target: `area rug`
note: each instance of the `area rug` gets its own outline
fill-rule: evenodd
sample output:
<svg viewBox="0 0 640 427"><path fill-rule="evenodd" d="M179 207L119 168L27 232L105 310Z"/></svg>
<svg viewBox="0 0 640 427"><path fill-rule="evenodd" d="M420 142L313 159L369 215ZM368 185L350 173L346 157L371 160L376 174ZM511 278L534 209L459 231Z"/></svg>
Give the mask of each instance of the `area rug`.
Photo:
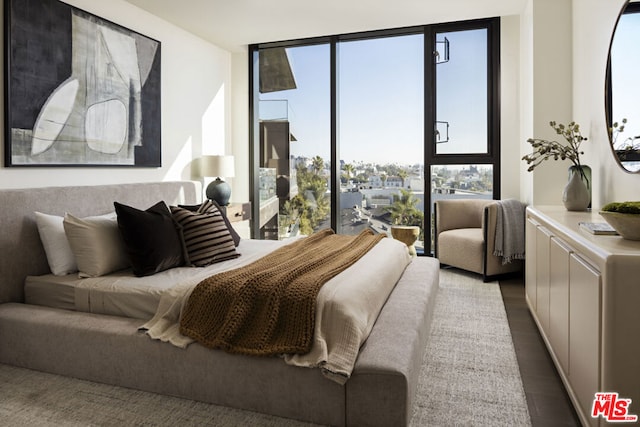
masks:
<svg viewBox="0 0 640 427"><path fill-rule="evenodd" d="M441 269L440 286L437 297L431 333L421 373L411 426L529 426L531 423L510 330L498 282L483 283L478 276L452 269Z"/></svg>
<svg viewBox="0 0 640 427"><path fill-rule="evenodd" d="M498 282L484 283L477 277L455 270L441 270L441 283L437 298L431 335L422 369L411 426L529 426L530 420ZM232 426L311 426L306 423L182 399L58 376L0 364L0 425L7 426Z"/></svg>

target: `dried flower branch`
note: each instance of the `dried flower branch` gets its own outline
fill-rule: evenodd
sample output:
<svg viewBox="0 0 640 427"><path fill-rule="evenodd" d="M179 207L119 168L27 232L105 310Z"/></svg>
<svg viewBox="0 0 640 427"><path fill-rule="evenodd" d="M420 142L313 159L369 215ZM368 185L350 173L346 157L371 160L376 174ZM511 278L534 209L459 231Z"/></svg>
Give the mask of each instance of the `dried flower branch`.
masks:
<svg viewBox="0 0 640 427"><path fill-rule="evenodd" d="M562 135L569 144L563 144L559 142L535 138L530 138L526 141L532 145L533 152L522 157L522 160L525 160L529 166L527 171L533 171L538 165L551 158L554 160L570 160L573 164L579 170L582 177L586 180L580 161L580 155L585 153L579 149L582 142L588 139L582 136L579 125L572 121L568 125L558 124L554 121L550 121L550 126L554 128L558 135Z"/></svg>
<svg viewBox="0 0 640 427"><path fill-rule="evenodd" d="M627 123L627 119L623 118L620 122L614 122L611 128L609 128L609 132L612 144L614 150L622 152L625 151L630 152L640 150L640 143L635 141L640 140L640 136L629 136L623 141L619 144L617 142L619 135L624 132Z"/></svg>

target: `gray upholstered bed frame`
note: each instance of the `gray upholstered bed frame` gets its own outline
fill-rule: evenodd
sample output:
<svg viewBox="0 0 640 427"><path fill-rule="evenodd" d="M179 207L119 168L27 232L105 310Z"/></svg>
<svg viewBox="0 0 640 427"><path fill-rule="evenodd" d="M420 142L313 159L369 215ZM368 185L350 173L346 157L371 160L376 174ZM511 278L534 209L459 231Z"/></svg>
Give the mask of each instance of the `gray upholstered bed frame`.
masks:
<svg viewBox="0 0 640 427"><path fill-rule="evenodd" d="M199 184L192 182L164 182L117 185L58 187L0 191L0 363L29 368L79 378L329 425L407 425L410 421L419 372L427 341L438 282L439 265L436 259L419 257L409 266L384 307L368 339L363 346L351 378L344 387L323 377L319 370L289 366L279 359L232 355L193 344L185 350L152 340L136 331L141 320L71 311L23 304L23 284L26 276L49 273L49 269L35 223L34 210L61 216L66 211L79 216L102 214L113 210L113 200L145 209L161 199L170 204L199 202Z"/></svg>

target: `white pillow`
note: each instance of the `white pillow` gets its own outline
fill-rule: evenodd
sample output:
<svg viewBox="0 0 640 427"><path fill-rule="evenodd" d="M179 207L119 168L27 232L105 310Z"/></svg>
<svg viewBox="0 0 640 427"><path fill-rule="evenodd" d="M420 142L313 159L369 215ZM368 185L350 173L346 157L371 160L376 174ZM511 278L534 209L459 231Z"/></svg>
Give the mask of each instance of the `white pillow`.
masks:
<svg viewBox="0 0 640 427"><path fill-rule="evenodd" d="M61 276L76 272L78 271L76 261L66 236L63 224L63 217L59 216L45 214L40 212L35 212L36 222L41 241L43 245L51 272L55 275Z"/></svg>
<svg viewBox="0 0 640 427"><path fill-rule="evenodd" d="M124 269L130 266L124 243L119 230L115 212L107 215L82 218L78 218L68 213L64 217L63 224L68 241L76 260L80 277L98 277L116 271Z"/></svg>

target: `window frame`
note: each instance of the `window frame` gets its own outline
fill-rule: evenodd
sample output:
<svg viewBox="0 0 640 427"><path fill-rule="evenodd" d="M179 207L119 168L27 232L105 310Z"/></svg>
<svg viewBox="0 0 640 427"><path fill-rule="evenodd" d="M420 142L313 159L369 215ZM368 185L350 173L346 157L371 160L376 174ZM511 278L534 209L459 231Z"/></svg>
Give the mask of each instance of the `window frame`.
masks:
<svg viewBox="0 0 640 427"><path fill-rule="evenodd" d="M330 156L331 170L330 188L331 192L331 228L337 231L338 199L340 188L340 167L337 128L338 124L337 109L337 51L340 42L381 38L422 33L424 37L424 154L424 207L425 225L431 227L427 220L432 214L431 182L428 178L432 166L439 166L467 164L472 165L493 165L493 199L500 199L500 117L500 17L387 29L255 44L249 45L248 52L249 84L249 139L250 143L249 162L250 191L252 204L251 238L256 238L260 235L259 228L259 178L258 174L260 153L259 132L259 120L256 113L256 107L259 101L259 95L256 90L259 81L258 68L258 52L262 49L280 47L295 47L319 44L330 44L330 136L331 152ZM451 154L437 154L435 140L436 106L436 65L433 55L436 45L436 33L470 30L474 29L487 29L487 153Z"/></svg>

